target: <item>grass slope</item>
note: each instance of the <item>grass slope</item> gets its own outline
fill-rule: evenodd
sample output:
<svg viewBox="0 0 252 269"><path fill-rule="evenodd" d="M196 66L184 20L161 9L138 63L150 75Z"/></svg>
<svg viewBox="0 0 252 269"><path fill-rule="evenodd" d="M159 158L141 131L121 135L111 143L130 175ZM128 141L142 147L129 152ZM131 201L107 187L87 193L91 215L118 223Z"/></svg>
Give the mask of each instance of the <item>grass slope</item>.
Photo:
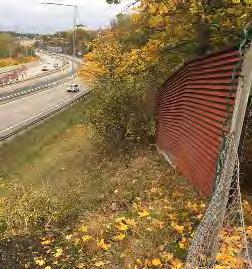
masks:
<svg viewBox="0 0 252 269"><path fill-rule="evenodd" d="M1 165L0 170L0 176L5 179L18 179L19 182L36 184L41 185L41 184L50 181L53 185L63 181L62 175L56 177L60 171L65 170L60 161L70 159L71 163L65 163L71 167L72 167L74 158L70 157L72 149L76 155L76 147L82 147L86 140L85 137L85 132L81 133L81 128L75 127L83 123L83 117L82 117L84 101L83 101L66 110L41 124L33 129L28 130L25 134L17 137L10 143L1 146L0 155L0 161Z"/></svg>
<svg viewBox="0 0 252 269"><path fill-rule="evenodd" d="M204 205L182 177L177 174L155 151L148 149L137 150L130 155L122 154L112 157L98 149L91 143L92 131L86 126L83 111L85 100L15 139L10 143L2 146L0 151L1 173L1 218L0 227L2 231L0 246L2 250L1 259L1 268L47 268L99 268L125 268L145 264L150 267L162 266L179 266L184 258L191 233L195 224L199 222Z"/></svg>
<svg viewBox="0 0 252 269"><path fill-rule="evenodd" d="M81 101L73 106L17 138L10 143L2 146L0 152L1 173L0 226L0 268L106 268L111 269L132 268L164 268L181 269L195 228L201 219L205 208L204 202L192 189L185 180L158 155L155 150L144 148L136 150L129 155L124 153L112 157L92 144L92 130L86 125L84 113L85 101Z"/></svg>

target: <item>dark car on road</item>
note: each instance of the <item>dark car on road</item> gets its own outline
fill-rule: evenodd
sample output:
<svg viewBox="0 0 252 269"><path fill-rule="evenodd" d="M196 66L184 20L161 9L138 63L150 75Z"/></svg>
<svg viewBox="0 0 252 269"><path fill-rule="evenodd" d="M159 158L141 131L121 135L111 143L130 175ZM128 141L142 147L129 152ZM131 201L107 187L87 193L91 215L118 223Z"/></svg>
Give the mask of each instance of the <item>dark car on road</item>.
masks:
<svg viewBox="0 0 252 269"><path fill-rule="evenodd" d="M43 66L42 69L42 71L49 71L49 68L47 66Z"/></svg>

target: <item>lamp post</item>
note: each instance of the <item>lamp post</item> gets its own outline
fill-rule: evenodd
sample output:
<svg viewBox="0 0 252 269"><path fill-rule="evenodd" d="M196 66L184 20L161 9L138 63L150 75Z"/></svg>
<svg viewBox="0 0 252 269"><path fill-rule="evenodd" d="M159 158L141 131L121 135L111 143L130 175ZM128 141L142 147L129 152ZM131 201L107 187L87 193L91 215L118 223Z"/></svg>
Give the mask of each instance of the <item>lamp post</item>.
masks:
<svg viewBox="0 0 252 269"><path fill-rule="evenodd" d="M67 4L58 3L52 2L44 2L41 4L46 5L48 5L61 6L74 8L73 19L73 36L72 40L73 44L73 52L72 54L73 58L71 62L72 62L72 69L74 72L74 58L76 55L76 32L75 34L76 23L77 11L78 7L77 5Z"/></svg>

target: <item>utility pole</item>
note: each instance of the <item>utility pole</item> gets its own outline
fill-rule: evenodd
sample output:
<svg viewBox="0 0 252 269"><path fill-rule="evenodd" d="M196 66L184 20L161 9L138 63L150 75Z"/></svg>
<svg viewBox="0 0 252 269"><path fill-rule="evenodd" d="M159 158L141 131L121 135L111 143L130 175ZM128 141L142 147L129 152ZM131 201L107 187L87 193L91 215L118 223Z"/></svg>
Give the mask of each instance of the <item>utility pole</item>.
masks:
<svg viewBox="0 0 252 269"><path fill-rule="evenodd" d="M74 71L74 58L76 55L76 29L77 21L76 23L77 17L78 6L77 5L67 4L58 3L52 2L44 2L41 4L46 5L50 5L59 6L70 7L74 9L73 16L73 33L72 42L73 47L72 56L73 58L71 62L72 64L72 71Z"/></svg>
<svg viewBox="0 0 252 269"><path fill-rule="evenodd" d="M79 7L75 6L74 7L73 23L74 27L73 28L73 56L76 57L76 41L77 41L76 37L77 31L76 33L77 29L77 21L76 23L77 17L77 8Z"/></svg>

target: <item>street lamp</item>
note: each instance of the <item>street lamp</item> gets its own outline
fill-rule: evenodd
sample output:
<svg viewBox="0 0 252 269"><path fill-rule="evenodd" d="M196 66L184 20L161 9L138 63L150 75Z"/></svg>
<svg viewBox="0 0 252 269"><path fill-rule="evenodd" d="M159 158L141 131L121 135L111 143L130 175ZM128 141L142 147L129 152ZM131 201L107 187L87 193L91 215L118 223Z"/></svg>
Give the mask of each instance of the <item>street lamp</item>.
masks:
<svg viewBox="0 0 252 269"><path fill-rule="evenodd" d="M67 4L58 3L50 2L44 2L40 4L47 5L62 6L74 8L73 19L73 53L72 57L73 55L72 64L72 69L74 72L74 58L76 55L76 32L75 34L76 23L77 11L78 7L77 5Z"/></svg>

